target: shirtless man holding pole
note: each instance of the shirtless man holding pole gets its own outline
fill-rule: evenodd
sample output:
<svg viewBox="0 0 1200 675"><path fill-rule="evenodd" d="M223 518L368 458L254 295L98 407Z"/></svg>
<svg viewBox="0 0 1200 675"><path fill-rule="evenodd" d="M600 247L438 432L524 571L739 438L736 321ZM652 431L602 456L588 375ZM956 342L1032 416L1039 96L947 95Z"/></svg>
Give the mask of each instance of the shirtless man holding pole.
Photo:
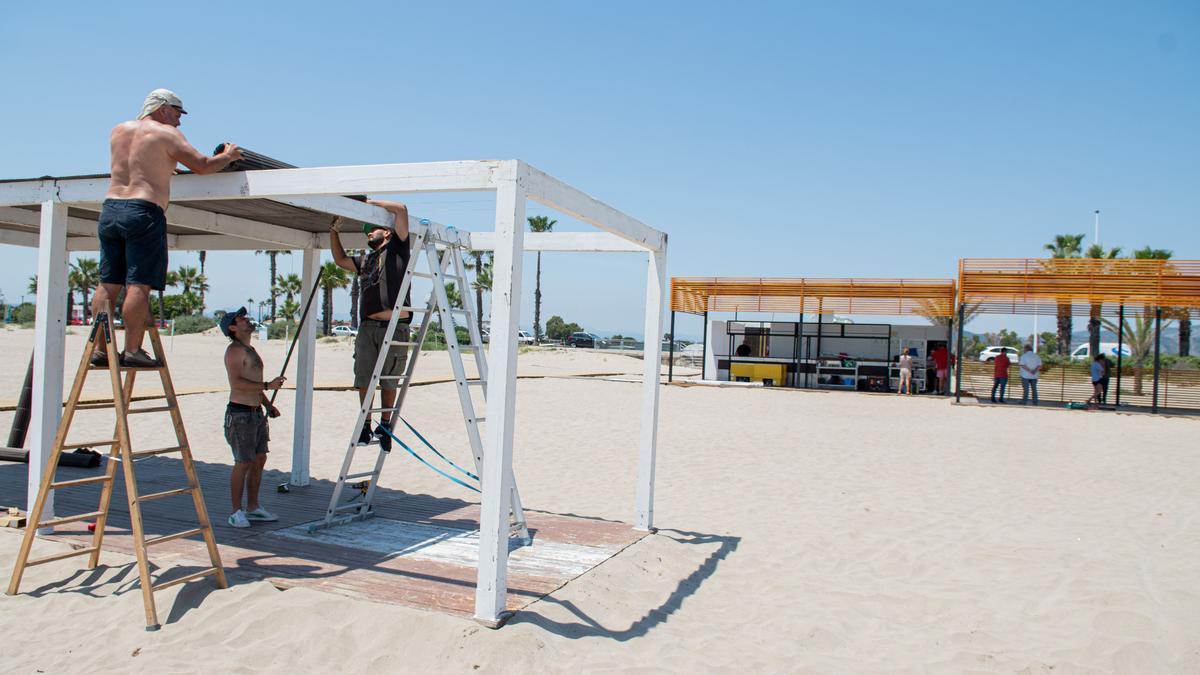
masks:
<svg viewBox="0 0 1200 675"><path fill-rule="evenodd" d="M182 164L195 173L206 174L217 172L241 157L241 150L229 142L217 156L206 156L194 148L177 128L185 111L178 96L166 89L156 89L147 96L137 119L120 124L111 132L111 180L97 225L100 244L100 284L93 297L92 316L98 316L109 302L115 301L124 285L125 297L122 307L126 336L122 365L129 367L154 367L159 364L140 348L150 312L150 291L164 289L168 262L165 213L169 203L170 181L177 164ZM93 357L93 365L107 366L107 352L97 351Z"/></svg>
<svg viewBox="0 0 1200 675"><path fill-rule="evenodd" d="M253 329L246 315L246 308L242 307L236 311L226 313L220 320L220 329L231 341L225 352L224 362L230 387L230 393L224 424L225 437L231 448L235 464L231 473L231 488L232 510L227 523L234 528L250 527L251 522L274 522L278 518L266 510L259 504L259 490L267 457L269 436L267 417L279 417L279 411L271 404L266 392L280 389L286 378L281 376L269 381L263 381L264 363L250 342ZM246 500L245 509L242 504L244 493Z"/></svg>

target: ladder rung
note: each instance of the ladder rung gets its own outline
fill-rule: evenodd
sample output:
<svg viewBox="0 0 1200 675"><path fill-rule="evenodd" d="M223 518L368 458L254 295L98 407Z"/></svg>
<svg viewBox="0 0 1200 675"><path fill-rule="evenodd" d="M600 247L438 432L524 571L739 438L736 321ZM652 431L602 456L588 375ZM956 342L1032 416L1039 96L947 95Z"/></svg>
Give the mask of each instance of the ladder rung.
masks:
<svg viewBox="0 0 1200 675"><path fill-rule="evenodd" d="M167 405L163 406L135 409L128 409L126 414L152 413L157 412L163 412L172 410L175 406Z"/></svg>
<svg viewBox="0 0 1200 675"><path fill-rule="evenodd" d="M417 346L419 343L412 341L402 341L392 340L388 342L392 346Z"/></svg>
<svg viewBox="0 0 1200 675"><path fill-rule="evenodd" d="M93 512L58 518L42 522L37 524L37 528L51 527L55 527L59 525L70 523L97 517L103 514L102 510Z"/></svg>
<svg viewBox="0 0 1200 675"><path fill-rule="evenodd" d="M189 530L183 531L144 540L144 545L148 546L156 544L196 535L204 533L202 527Z"/></svg>
<svg viewBox="0 0 1200 675"><path fill-rule="evenodd" d="M368 471L370 472L365 472L346 475L342 480L349 480L366 477L374 476L374 471Z"/></svg>
<svg viewBox="0 0 1200 675"><path fill-rule="evenodd" d="M337 512L354 509L359 509L365 505L365 502L352 502L335 507L334 511Z"/></svg>
<svg viewBox="0 0 1200 675"><path fill-rule="evenodd" d="M176 495L188 493L193 491L193 487L182 488L169 490L137 496L134 500L138 503L155 500Z"/></svg>
<svg viewBox="0 0 1200 675"><path fill-rule="evenodd" d="M477 424L486 421L486 417L477 417L472 420L468 420L469 422L473 422Z"/></svg>
<svg viewBox="0 0 1200 675"><path fill-rule="evenodd" d="M161 371L166 370L166 366L144 367L136 367L120 366L120 371L125 372L137 371L138 372ZM88 370L97 370L106 371L110 370L109 366L95 366L89 365Z"/></svg>
<svg viewBox="0 0 1200 675"><path fill-rule="evenodd" d="M115 407L113 402L94 402L92 403L81 403L76 405L75 409L78 410L107 409L111 409Z"/></svg>
<svg viewBox="0 0 1200 675"><path fill-rule="evenodd" d="M88 442L71 444L63 446L63 450L71 450L85 448L89 448L95 446L109 446L114 445L119 442L117 439L103 439L105 440L90 441Z"/></svg>
<svg viewBox="0 0 1200 675"><path fill-rule="evenodd" d="M157 585L153 585L151 591L159 591L177 585L182 584L208 576L216 574L219 568L211 567L204 570L183 576Z"/></svg>
<svg viewBox="0 0 1200 675"><path fill-rule="evenodd" d="M426 307L399 306L394 309L402 311L426 313L430 310Z"/></svg>
<svg viewBox="0 0 1200 675"><path fill-rule="evenodd" d="M396 409L395 407L381 407L379 408L370 408L366 411L369 413L392 411Z"/></svg>
<svg viewBox="0 0 1200 675"><path fill-rule="evenodd" d="M93 477L56 482L50 484L50 489L58 489L66 487L73 487L83 485L110 481L113 477L106 475Z"/></svg>
<svg viewBox="0 0 1200 675"><path fill-rule="evenodd" d="M486 385L486 380L474 379L476 380L466 380L465 383L469 386L477 386Z"/></svg>
<svg viewBox="0 0 1200 675"><path fill-rule="evenodd" d="M182 451L184 448L181 446L177 446L171 447L134 452L131 454L134 459Z"/></svg>
<svg viewBox="0 0 1200 675"><path fill-rule="evenodd" d="M401 380L405 379L406 375L381 375L379 379L382 380Z"/></svg>
<svg viewBox="0 0 1200 675"><path fill-rule="evenodd" d="M41 558L29 560L26 561L25 566L31 566L52 562L74 556L90 553L98 550L97 546L91 546L61 553L55 554Z"/></svg>

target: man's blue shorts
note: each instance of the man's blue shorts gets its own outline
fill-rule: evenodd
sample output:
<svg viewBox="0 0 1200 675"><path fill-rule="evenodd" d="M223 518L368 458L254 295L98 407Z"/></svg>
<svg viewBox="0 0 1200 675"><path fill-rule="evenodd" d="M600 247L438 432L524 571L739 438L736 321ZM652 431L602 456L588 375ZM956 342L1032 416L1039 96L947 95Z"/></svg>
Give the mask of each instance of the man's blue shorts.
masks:
<svg viewBox="0 0 1200 675"><path fill-rule="evenodd" d="M156 203L138 199L106 199L103 203L98 225L98 234L100 245L100 279L102 283L146 285L155 290L164 290L168 261L165 213Z"/></svg>

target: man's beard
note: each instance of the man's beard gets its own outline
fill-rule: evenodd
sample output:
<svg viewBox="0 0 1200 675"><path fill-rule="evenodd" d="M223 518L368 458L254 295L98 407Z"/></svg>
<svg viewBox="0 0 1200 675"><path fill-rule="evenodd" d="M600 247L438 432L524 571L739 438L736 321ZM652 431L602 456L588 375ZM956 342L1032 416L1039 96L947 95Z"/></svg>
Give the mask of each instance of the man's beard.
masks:
<svg viewBox="0 0 1200 675"><path fill-rule="evenodd" d="M379 238L377 239L368 239L368 247L373 251L377 250L386 243L384 238Z"/></svg>

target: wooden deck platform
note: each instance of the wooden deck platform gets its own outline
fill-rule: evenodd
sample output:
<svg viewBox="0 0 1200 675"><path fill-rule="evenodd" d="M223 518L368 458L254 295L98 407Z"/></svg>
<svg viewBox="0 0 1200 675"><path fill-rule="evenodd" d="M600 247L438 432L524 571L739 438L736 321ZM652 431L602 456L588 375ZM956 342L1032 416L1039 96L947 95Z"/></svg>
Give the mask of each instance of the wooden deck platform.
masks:
<svg viewBox="0 0 1200 675"><path fill-rule="evenodd" d="M469 502L380 488L375 497L376 518L310 533L306 525L322 518L335 484L321 479L283 495L273 493L289 476L281 471L265 471L262 488L265 501L281 520L238 530L227 525L230 465L195 462L230 583L259 578L282 588L307 587L380 602L406 605L470 617L473 613L476 576L479 506ZM600 564L646 535L626 523L526 511L533 545L510 547L507 610L515 612ZM149 551L153 571L165 581L207 566L204 544L198 537L162 543ZM187 496L152 501L142 507L147 537L195 528L194 511ZM185 486L182 465L178 459L151 457L136 462L140 493L155 492ZM119 472L103 549L134 555L124 485ZM95 511L100 488L88 486L59 490L56 495L56 516ZM0 463L0 504L25 505L26 464ZM61 526L52 537L81 546L91 544L85 522ZM59 480L99 475L104 466L95 469L59 468Z"/></svg>

